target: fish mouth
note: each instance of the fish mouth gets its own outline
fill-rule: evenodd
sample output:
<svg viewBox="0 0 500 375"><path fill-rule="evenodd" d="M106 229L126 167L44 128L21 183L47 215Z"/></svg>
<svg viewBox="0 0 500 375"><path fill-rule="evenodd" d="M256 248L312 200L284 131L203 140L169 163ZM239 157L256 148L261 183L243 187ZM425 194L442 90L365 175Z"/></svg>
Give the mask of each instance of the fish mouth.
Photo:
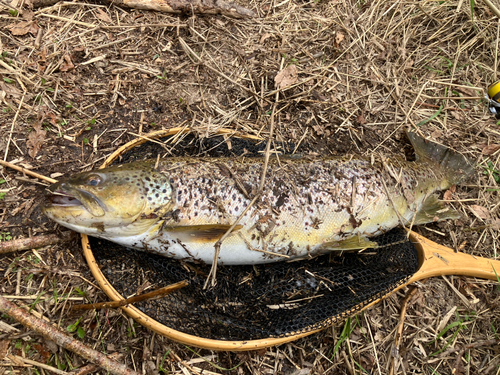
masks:
<svg viewBox="0 0 500 375"><path fill-rule="evenodd" d="M92 193L71 188L69 192L65 186L60 186L58 187L52 187L47 190L47 201L45 205L45 210L50 209L55 210L68 208L68 209L80 207L86 210L93 216L100 217L105 215L105 205L95 196Z"/></svg>
<svg viewBox="0 0 500 375"><path fill-rule="evenodd" d="M79 206L83 206L82 202L75 196L65 192L58 190L49 193L47 197L48 203L53 206L66 207Z"/></svg>

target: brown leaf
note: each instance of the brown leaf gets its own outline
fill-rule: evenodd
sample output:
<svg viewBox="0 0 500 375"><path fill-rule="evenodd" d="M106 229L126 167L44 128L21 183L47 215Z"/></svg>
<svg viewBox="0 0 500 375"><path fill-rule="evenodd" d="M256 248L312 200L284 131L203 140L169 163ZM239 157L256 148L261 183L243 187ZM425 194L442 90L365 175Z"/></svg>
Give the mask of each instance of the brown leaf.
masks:
<svg viewBox="0 0 500 375"><path fill-rule="evenodd" d="M38 352L43 360L44 363L48 361L50 359L51 355L51 353L45 349L42 345L38 344L33 344L33 348L38 351Z"/></svg>
<svg viewBox="0 0 500 375"><path fill-rule="evenodd" d="M275 85L277 89L280 89L288 87L292 85L297 82L298 78L298 74L296 65L293 65L293 64L288 66L277 74L274 80L275 80Z"/></svg>
<svg viewBox="0 0 500 375"><path fill-rule="evenodd" d="M491 228L494 230L500 230L500 219L497 218L497 219L492 220L491 224Z"/></svg>
<svg viewBox="0 0 500 375"><path fill-rule="evenodd" d="M442 132L439 130L438 129L434 130L431 134L431 136L435 139L437 139L441 137L442 136Z"/></svg>
<svg viewBox="0 0 500 375"><path fill-rule="evenodd" d="M52 125L57 125L57 119L55 115L51 111L45 107L43 107L38 114L38 119L33 125L33 130L28 136L27 144L28 150L28 154L34 159L41 148L46 136L46 131L42 128L44 120L48 117Z"/></svg>
<svg viewBox="0 0 500 375"><path fill-rule="evenodd" d="M36 22L32 21L21 21L21 22L11 27L10 30L13 35L18 36L27 35L25 34L30 33L35 36L37 35L39 28L39 27Z"/></svg>
<svg viewBox="0 0 500 375"><path fill-rule="evenodd" d="M485 220L490 218L490 214L487 208L477 205L472 205L468 207L470 208L470 209L475 216L481 219L485 219Z"/></svg>
<svg viewBox="0 0 500 375"><path fill-rule="evenodd" d="M22 12L22 16L24 20L28 21L32 21L34 16L34 12L30 10L23 10Z"/></svg>
<svg viewBox="0 0 500 375"><path fill-rule="evenodd" d="M36 129L34 125L34 131L30 132L28 136L27 146L29 151L28 152L29 155L34 159L41 148L43 143L45 139L46 131L41 129L41 127Z"/></svg>
<svg viewBox="0 0 500 375"><path fill-rule="evenodd" d="M62 72L66 72L70 70L73 70L75 67L71 60L70 56L67 53L64 57L65 63L61 64L60 68L58 69Z"/></svg>
<svg viewBox="0 0 500 375"><path fill-rule="evenodd" d="M112 23L112 20L107 13L105 13L102 9L98 8L97 11L96 17L101 20L108 23Z"/></svg>
<svg viewBox="0 0 500 375"><path fill-rule="evenodd" d="M360 115L356 118L356 120L358 124L363 125L367 123L367 122L364 116L362 114Z"/></svg>
<svg viewBox="0 0 500 375"><path fill-rule="evenodd" d="M29 32L30 32L32 22L30 21L21 21L21 22L11 27L10 30L13 35L20 36L25 35Z"/></svg>
<svg viewBox="0 0 500 375"><path fill-rule="evenodd" d="M482 153L484 155L491 155L493 154L500 149L500 144L491 144L493 145L488 145L484 147L483 146Z"/></svg>
<svg viewBox="0 0 500 375"><path fill-rule="evenodd" d="M339 32L336 33L335 42L336 46L338 47L343 40L344 40L345 36L343 33Z"/></svg>
<svg viewBox="0 0 500 375"><path fill-rule="evenodd" d="M263 44L265 41L267 39L272 36L272 35L268 33L264 33L261 37L260 40L260 44Z"/></svg>
<svg viewBox="0 0 500 375"><path fill-rule="evenodd" d="M453 193L449 190L447 190L444 194L443 199L446 201L451 200L453 197Z"/></svg>

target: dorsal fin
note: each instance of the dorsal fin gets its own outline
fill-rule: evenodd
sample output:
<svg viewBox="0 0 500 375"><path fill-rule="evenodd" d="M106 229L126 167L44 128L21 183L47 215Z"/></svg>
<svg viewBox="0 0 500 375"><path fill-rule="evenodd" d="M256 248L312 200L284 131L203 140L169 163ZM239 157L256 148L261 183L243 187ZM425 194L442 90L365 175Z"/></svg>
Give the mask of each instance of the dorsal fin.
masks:
<svg viewBox="0 0 500 375"><path fill-rule="evenodd" d="M439 165L446 174L450 183L454 184L458 183L474 173L474 165L464 156L459 153L454 151L449 148L425 139L414 132L407 132L407 135L414 148L417 160L418 161L427 162Z"/></svg>

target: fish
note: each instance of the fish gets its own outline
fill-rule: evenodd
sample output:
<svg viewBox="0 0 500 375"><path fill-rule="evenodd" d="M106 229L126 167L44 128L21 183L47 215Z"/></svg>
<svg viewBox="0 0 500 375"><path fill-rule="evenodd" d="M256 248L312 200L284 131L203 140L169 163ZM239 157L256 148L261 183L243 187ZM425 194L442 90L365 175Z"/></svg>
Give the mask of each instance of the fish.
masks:
<svg viewBox="0 0 500 375"><path fill-rule="evenodd" d="M462 181L474 172L474 165L464 156L446 147L426 140L411 131L407 136L415 149L416 161L409 161L400 157L362 157L352 156L313 158L306 156L282 156L270 158L267 167L264 188L258 191L265 162L263 157L175 157L134 162L76 174L49 187L42 210L51 219L63 226L78 232L112 241L123 246L182 260L206 264L243 265L306 259L333 251L353 251L379 246L372 238L399 226L410 226L461 217L459 213L439 200L436 193ZM218 256L214 258L216 243L231 229L220 245Z"/></svg>

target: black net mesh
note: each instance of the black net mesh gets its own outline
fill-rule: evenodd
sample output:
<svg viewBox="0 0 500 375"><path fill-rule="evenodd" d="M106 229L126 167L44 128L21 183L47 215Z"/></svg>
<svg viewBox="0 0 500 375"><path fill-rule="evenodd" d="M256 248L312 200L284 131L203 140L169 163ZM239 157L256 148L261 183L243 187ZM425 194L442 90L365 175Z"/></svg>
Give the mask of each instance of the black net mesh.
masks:
<svg viewBox="0 0 500 375"><path fill-rule="evenodd" d="M154 289L185 280L189 281L189 285L161 299L134 304L142 312L166 326L185 333L205 338L221 340L248 340L287 336L328 326L337 320L357 312L372 301L385 295L404 282L418 270L418 260L417 251L412 243L406 240L406 233L399 228L375 239L381 247L361 253L346 253L341 256L332 254L305 261L252 266L219 266L217 270L217 285L207 290L202 289L211 267L187 263L151 254L129 250L107 241L91 238L91 246L101 271L114 288L126 298L134 294L146 283L153 284Z"/></svg>
<svg viewBox="0 0 500 375"><path fill-rule="evenodd" d="M276 263L268 265L217 267L217 285L207 290L202 289L211 267L182 262L152 254L126 249L108 241L90 238L91 248L102 272L112 286L125 298L133 295L148 282L154 290L186 279L189 285L161 299L145 301L134 305L147 315L166 326L185 333L204 338L222 340L249 340L288 336L328 326L337 320L355 313L374 300L387 294L414 274L418 268L418 258L416 250L403 230L394 230L374 240L380 244L379 248L359 253L334 253L306 261ZM122 163L150 158L186 155L218 156L261 155L266 145L235 138L228 143L221 136L202 139L193 135L185 135L174 147L167 142L167 146L148 142L125 153L114 163ZM294 144L275 142L272 148L286 154L296 149ZM308 153L307 145L302 145L297 152Z"/></svg>

